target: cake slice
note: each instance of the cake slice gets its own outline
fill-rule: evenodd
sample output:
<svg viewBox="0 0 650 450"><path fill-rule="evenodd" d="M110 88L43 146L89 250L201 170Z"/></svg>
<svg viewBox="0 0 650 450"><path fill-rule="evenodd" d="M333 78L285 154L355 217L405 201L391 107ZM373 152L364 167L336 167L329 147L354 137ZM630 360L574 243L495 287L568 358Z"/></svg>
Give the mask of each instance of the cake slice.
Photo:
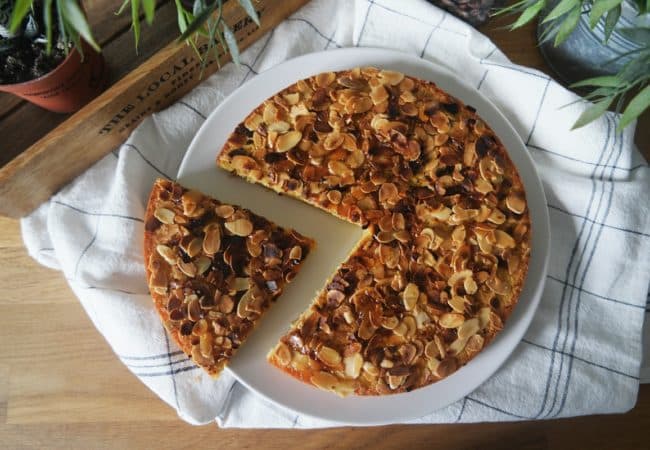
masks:
<svg viewBox="0 0 650 450"><path fill-rule="evenodd" d="M222 203L199 192L187 189L170 181L158 179L153 186L145 215L144 256L148 284L155 306L166 329L181 349L212 376L217 377L257 324L264 313L281 294L284 288L296 275L304 259L313 247L314 242L293 230L284 229L244 208Z"/></svg>

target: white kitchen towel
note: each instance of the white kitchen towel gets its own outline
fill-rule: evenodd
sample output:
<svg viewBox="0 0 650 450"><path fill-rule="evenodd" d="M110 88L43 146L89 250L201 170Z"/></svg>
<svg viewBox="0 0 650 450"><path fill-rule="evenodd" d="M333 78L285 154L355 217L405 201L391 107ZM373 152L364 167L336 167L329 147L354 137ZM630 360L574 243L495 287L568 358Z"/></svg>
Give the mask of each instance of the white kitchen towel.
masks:
<svg viewBox="0 0 650 450"><path fill-rule="evenodd" d="M609 114L588 127L572 132L568 129L585 106L562 107L577 98L541 72L512 64L485 36L441 10L423 1L313 0L242 54L242 68L229 64L173 106L145 120L124 144L92 167L22 222L24 240L31 255L40 263L62 271L97 329L103 334L123 364L190 423L199 424L216 420L222 427L322 427L338 425L297 414L259 399L226 373L216 382L205 375L167 338L147 292L142 257L143 214L146 200L155 177L174 178L190 141L207 116L227 94L253 76L291 57L310 52L348 46L370 46L398 49L444 65L489 97L510 119L532 154L544 183L552 226L551 264L543 298L530 330L503 367L476 391L448 407L412 422L417 423L498 421L548 418L627 411L636 403L642 357L642 333L650 273L650 170L632 143L632 126L622 134L615 133L615 117Z"/></svg>

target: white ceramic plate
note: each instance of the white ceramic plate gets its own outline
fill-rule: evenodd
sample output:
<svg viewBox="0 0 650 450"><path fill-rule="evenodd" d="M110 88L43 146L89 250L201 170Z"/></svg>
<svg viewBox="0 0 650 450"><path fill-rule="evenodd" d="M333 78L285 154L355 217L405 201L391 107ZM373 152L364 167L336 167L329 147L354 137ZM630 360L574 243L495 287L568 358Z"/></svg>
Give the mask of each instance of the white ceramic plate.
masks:
<svg viewBox="0 0 650 450"><path fill-rule="evenodd" d="M253 78L234 92L213 111L194 138L179 171L179 182L212 195L222 201L241 205L283 226L292 227L317 241L317 249L309 255L299 274L278 301L268 312L250 338L233 359L228 370L242 383L260 395L278 404L300 413L341 423L364 425L388 424L420 417L460 399L475 389L496 371L518 344L531 321L541 297L547 268L550 239L548 211L542 185L524 145L512 126L493 104L474 89L462 83L459 76L427 61L407 54L383 49L350 48L305 55L285 62ZM302 202L276 194L261 186L250 184L215 167L215 158L231 131L250 111L267 98L296 81L324 71L335 71L365 65L397 70L413 76L432 81L447 92L473 106L503 141L524 182L533 226L532 254L527 280L518 304L503 330L491 344L467 365L448 378L423 388L407 393L378 397L350 397L343 399L300 382L266 363L266 354L293 321L309 304L361 235L361 230Z"/></svg>

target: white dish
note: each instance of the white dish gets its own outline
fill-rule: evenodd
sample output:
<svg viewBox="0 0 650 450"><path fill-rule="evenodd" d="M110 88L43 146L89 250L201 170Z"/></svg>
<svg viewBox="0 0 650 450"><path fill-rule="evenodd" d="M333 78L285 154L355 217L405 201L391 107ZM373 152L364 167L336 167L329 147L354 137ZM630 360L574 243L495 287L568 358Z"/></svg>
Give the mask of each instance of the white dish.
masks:
<svg viewBox="0 0 650 450"><path fill-rule="evenodd" d="M317 248L307 258L303 268L278 301L268 312L250 338L233 359L228 370L242 383L262 397L299 413L340 423L360 425L376 425L394 423L420 417L460 399L475 389L494 373L508 357L522 338L532 319L542 294L548 261L550 240L549 220L543 188L527 150L512 126L493 104L474 89L463 84L457 75L415 56L384 49L350 48L305 55L285 62L253 78L234 92L212 112L194 138L179 171L179 182L212 195L222 201L241 205L283 226L291 227L317 240ZM306 308L361 235L361 230L302 202L276 194L261 186L250 184L217 168L215 163L216 155L235 126L262 101L296 81L324 71L333 71L368 65L395 70L434 82L441 88L474 107L502 140L524 181L533 227L532 252L527 279L518 304L502 331L492 343L467 365L446 379L408 393L377 397L353 396L343 399L300 382L266 363L266 354L297 316Z"/></svg>

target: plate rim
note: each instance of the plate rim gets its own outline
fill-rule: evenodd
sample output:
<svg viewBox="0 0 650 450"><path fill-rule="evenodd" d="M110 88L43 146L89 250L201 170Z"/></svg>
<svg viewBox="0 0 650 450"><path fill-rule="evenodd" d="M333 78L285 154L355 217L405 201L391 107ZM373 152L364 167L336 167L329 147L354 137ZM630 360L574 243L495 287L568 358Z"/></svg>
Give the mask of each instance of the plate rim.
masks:
<svg viewBox="0 0 650 450"><path fill-rule="evenodd" d="M527 201L532 193L542 203L530 209L531 217L536 216L534 223L531 219L532 246L529 268L522 291L532 289L531 298L526 300L526 310L516 308L521 304L522 294L503 329L482 353L495 346L507 329L518 334L500 345L499 361L491 366L489 371L479 374L480 381L452 400L437 405L423 415L429 414L448 406L468 395L487 381L499 370L519 345L534 318L543 294L550 257L550 245L551 239L550 220L544 188L533 159L520 136L508 118L489 98L457 76L448 68L406 52L376 47L350 47L307 53L281 62L248 79L223 99L208 116L194 136L178 169L178 182L192 180L188 167L201 149L201 145L210 131L210 126L238 96L253 84L291 66L312 60L322 58L321 64L317 64L318 69L309 70L312 75L328 70L322 66L337 66L336 70L346 70L336 64L336 56L340 54L344 58L361 54L364 63L346 66L349 68L373 64L364 60L381 59L378 55L393 57L401 64L409 61L425 68L432 75L428 79L439 85L435 77L449 77L462 89L469 91L483 102L496 117L486 118L484 113L480 117L494 129L494 122L501 121L499 127L504 126L508 134L507 138L516 141L516 157L508 147L508 154L521 177L526 190ZM284 402L254 386L242 375L227 366L226 370L248 389L271 403L299 414L341 425L386 425L424 417L420 412L412 414L400 414L392 418L387 416L380 419L347 418L343 421L338 421L330 415L308 412ZM373 397L380 399L389 399L396 396L412 394L442 383L467 368L480 355L446 379L407 393ZM529 286L533 259L539 252L543 255L535 257L541 270L536 274L537 282L535 286ZM277 92L266 87L265 94L255 94L263 101ZM285 82L285 87L306 77L301 76ZM522 177L521 161L526 166L527 178ZM455 93L449 93L467 104L466 99L461 98ZM504 136L498 135L503 142ZM361 398L352 396L347 399Z"/></svg>

